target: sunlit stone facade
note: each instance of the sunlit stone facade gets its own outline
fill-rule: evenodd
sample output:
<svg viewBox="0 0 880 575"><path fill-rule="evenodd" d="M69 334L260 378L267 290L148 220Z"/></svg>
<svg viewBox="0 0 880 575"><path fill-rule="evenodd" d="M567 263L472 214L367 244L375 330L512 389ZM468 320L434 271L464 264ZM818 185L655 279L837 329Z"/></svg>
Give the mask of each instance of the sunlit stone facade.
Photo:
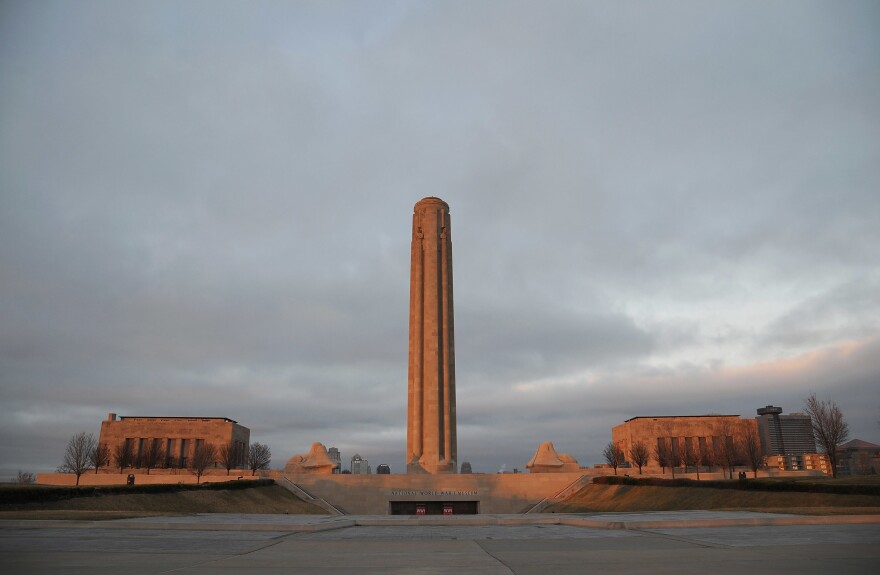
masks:
<svg viewBox="0 0 880 575"><path fill-rule="evenodd" d="M752 419L743 419L738 415L704 415L700 416L673 416L639 417L632 418L612 428L612 441L622 447L626 460L631 461L630 452L632 445L640 441L646 445L651 455L647 468L660 468L654 455L658 446L662 442L667 445L670 452L679 453L683 450L700 450L704 453L714 452L725 442L731 442L740 437L749 429L757 437L756 421Z"/></svg>
<svg viewBox="0 0 880 575"><path fill-rule="evenodd" d="M132 463L127 467L138 468L142 466L143 455L152 443L161 453L156 468L186 468L189 464L195 449L201 445L209 443L219 449L222 445L231 445L235 447L239 456L239 463L236 467L246 468L246 455L249 443L249 429L228 418L220 417L139 417L121 416L111 413L106 420L102 422L99 442L107 446L112 457L107 467L111 468L116 465L113 455L119 445L129 444Z"/></svg>
<svg viewBox="0 0 880 575"><path fill-rule="evenodd" d="M448 205L438 198L428 197L415 204L412 225L409 338L407 457L407 473L457 473L457 457L453 301L451 224Z"/></svg>

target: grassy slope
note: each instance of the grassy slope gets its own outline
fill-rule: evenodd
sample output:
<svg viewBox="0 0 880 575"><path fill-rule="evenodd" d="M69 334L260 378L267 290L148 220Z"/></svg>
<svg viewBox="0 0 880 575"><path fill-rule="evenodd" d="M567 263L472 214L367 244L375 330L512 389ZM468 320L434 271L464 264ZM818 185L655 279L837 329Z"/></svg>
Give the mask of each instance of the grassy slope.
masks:
<svg viewBox="0 0 880 575"><path fill-rule="evenodd" d="M705 488L647 486L609 485L589 485L563 502L552 505L545 511L559 513L584 512L685 510L692 509L709 510L734 509L781 512L821 514L856 513L880 513L880 496L809 493L784 493L764 491L745 491Z"/></svg>
<svg viewBox="0 0 880 575"><path fill-rule="evenodd" d="M31 519L78 518L87 519L128 517L149 515L203 513L253 513L326 514L323 509L301 500L285 488L275 485L247 489L204 491L186 491L171 493L105 495L94 497L83 497L50 502L33 503L4 506L0 512L0 519Z"/></svg>
<svg viewBox="0 0 880 575"><path fill-rule="evenodd" d="M545 510L554 513L577 512L640 511L733 509L814 514L848 514L863 513L880 514L880 496L786 492L746 491L706 488L616 485L589 485L564 502L556 504ZM300 499L280 486L270 485L237 490L195 491L106 495L68 499L60 501L7 505L0 507L0 519L108 519L152 515L202 513L256 513L325 514L323 510Z"/></svg>

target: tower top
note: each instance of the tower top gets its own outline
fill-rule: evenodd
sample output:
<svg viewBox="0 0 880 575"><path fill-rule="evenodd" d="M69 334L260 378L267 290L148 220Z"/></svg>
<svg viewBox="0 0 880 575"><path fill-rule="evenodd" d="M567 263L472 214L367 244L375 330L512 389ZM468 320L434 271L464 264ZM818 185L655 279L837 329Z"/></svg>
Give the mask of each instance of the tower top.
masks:
<svg viewBox="0 0 880 575"><path fill-rule="evenodd" d="M415 204L416 209L419 205L434 204L438 204L444 207L448 210L449 208L448 204L440 198L430 196L424 198Z"/></svg>

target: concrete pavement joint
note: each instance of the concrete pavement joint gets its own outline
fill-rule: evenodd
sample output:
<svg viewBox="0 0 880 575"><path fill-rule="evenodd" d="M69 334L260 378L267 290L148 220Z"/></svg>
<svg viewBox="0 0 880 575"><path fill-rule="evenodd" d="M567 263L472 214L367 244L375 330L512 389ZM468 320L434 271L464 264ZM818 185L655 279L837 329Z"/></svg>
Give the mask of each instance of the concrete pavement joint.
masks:
<svg viewBox="0 0 880 575"><path fill-rule="evenodd" d="M642 529L628 528L629 531L635 532L645 536L655 537L685 543L704 548L733 549L734 546L717 543L711 543L694 539L677 536L657 531Z"/></svg>
<svg viewBox="0 0 880 575"><path fill-rule="evenodd" d="M193 517L187 516L169 517L167 521L146 518L102 521L53 520L0 520L0 529L45 529L49 528L82 529L107 528L141 530L145 529L215 531L262 531L312 533L362 526L401 526L418 527L441 526L528 526L551 525L610 530L634 530L755 526L836 525L880 524L880 515L799 516L793 515L697 518L684 516L665 519L649 519L652 513L638 514L639 519L627 519L635 514L628 513L613 519L616 514L608 513L595 518L563 514L540 514L509 516L486 515L421 517L411 516L374 516L322 517L316 522L313 515L300 522L293 522L302 517L284 516L285 521L275 521L270 515L264 524L253 519L207 514Z"/></svg>
<svg viewBox="0 0 880 575"><path fill-rule="evenodd" d="M274 537L264 544L258 545L243 552L214 558L187 566L183 566L161 572L161 575L192 569L198 567L204 566L219 562L225 561L232 557L239 557L249 555L277 545L290 538L294 537L300 533L297 532L290 532Z"/></svg>
<svg viewBox="0 0 880 575"><path fill-rule="evenodd" d="M496 561L511 573L511 575L515 575L515 572L511 566L509 565L499 557L493 553L478 541L475 540L474 543L485 553Z"/></svg>

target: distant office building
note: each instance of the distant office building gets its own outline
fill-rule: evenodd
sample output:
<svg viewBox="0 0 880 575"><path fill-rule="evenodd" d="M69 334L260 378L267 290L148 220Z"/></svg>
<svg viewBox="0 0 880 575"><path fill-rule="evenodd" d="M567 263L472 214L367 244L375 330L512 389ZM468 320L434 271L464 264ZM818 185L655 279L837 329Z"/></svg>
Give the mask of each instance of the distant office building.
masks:
<svg viewBox="0 0 880 575"><path fill-rule="evenodd" d="M390 466L386 464L382 464L378 465L376 470L376 474L389 474L391 473Z"/></svg>
<svg viewBox="0 0 880 575"><path fill-rule="evenodd" d="M810 417L800 413L782 415L782 407L767 406L757 410L758 428L765 456L790 456L816 453L817 451Z"/></svg>
<svg viewBox="0 0 880 575"><path fill-rule="evenodd" d="M801 413L782 414L782 408L770 405L757 409L757 423L766 465L770 468L788 471L818 470L827 475L831 473L830 463L826 454L818 453L816 446L810 417Z"/></svg>
<svg viewBox="0 0 880 575"><path fill-rule="evenodd" d="M116 461L124 454L126 461L125 467L138 468L144 466L160 468L185 468L189 466L193 454L202 444L211 444L219 450L224 445L232 446L239 459L237 467L246 468L250 430L233 420L223 417L141 417L119 416L111 412L101 426L99 442L107 447L111 457L108 467L118 467L121 462ZM152 460L148 465L147 458Z"/></svg>
<svg viewBox="0 0 880 575"><path fill-rule="evenodd" d="M810 454L804 454L801 456L803 469L808 470L816 470L820 471L825 475L831 475L831 471L830 462L827 454L821 453L812 453Z"/></svg>
<svg viewBox="0 0 880 575"><path fill-rule="evenodd" d="M830 463L827 455L823 453L808 453L810 454L786 455L773 455L765 456L764 460L767 467L773 469L777 469L787 471L799 471L812 470L821 471L823 474L830 475Z"/></svg>
<svg viewBox="0 0 880 575"><path fill-rule="evenodd" d="M838 475L872 475L880 473L880 445L875 444L858 439L854 439L838 446Z"/></svg>
<svg viewBox="0 0 880 575"><path fill-rule="evenodd" d="M367 460L363 458L358 454L355 454L352 458L350 468L352 474L371 474L371 469Z"/></svg>
<svg viewBox="0 0 880 575"><path fill-rule="evenodd" d="M333 474L339 474L341 471L341 455L338 449L334 447L330 447L328 450L328 455L330 459L334 462L336 466L333 470Z"/></svg>

